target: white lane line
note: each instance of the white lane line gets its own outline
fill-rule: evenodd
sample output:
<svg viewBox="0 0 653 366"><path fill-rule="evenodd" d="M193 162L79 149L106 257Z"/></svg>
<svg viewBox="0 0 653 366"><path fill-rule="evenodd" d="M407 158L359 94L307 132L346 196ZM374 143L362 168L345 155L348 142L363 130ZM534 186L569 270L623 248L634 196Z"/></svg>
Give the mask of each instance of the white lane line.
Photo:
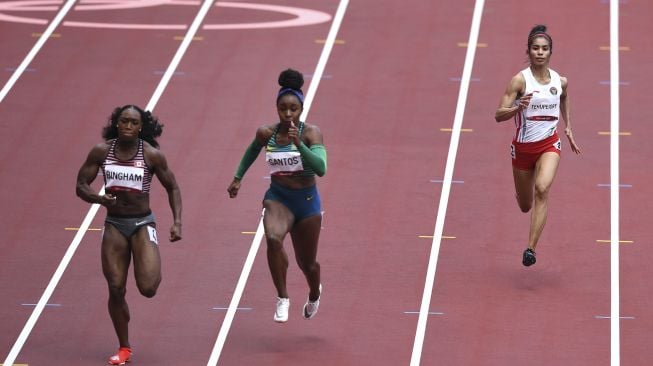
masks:
<svg viewBox="0 0 653 366"><path fill-rule="evenodd" d="M436 270L448 201L452 182L453 173L461 129L476 49L477 49L478 37L484 4L484 0L477 0L475 4L466 55L454 120L444 177L436 220L424 289L417 326L410 365L418 366L420 363L426 327L435 279Z"/></svg>
<svg viewBox="0 0 653 366"><path fill-rule="evenodd" d="M214 346L206 366L213 366L217 365L222 350L232 323L246 284L253 263L264 233L263 221L261 216L258 227L249 252L237 283L235 291L220 329ZM305 98L303 110L300 120L306 120L314 97L321 80L338 32L345 14L349 0L341 0L339 4L317 65L307 92Z"/></svg>
<svg viewBox="0 0 653 366"><path fill-rule="evenodd" d="M59 282L65 270L70 262L82 239L88 229L100 206L99 204L93 204L89 210L79 229L45 290L38 303L9 353L3 364L7 366L11 366L14 362L51 296ZM153 110L187 48L195 34L199 26L213 2L212 0L205 0L193 23L189 29L177 52L169 65L154 94L147 105L146 110ZM104 194L104 185L99 192L100 195Z"/></svg>
<svg viewBox="0 0 653 366"><path fill-rule="evenodd" d="M25 70L60 23L75 3L75 0L68 0L61 9L43 33L25 58L6 83L0 92L0 104L2 102L10 90Z"/></svg>
<svg viewBox="0 0 653 366"><path fill-rule="evenodd" d="M70 245L40 299L17 339L3 363L3 365L12 366L15 360L44 309L46 305L74 254L85 233L92 221L100 205L92 205ZM100 194L103 194L104 188L102 188Z"/></svg>
<svg viewBox="0 0 653 366"><path fill-rule="evenodd" d="M619 251L619 238L620 234L619 221L619 137L620 125L619 116L620 110L619 87L619 0L610 0L610 75L611 121L610 150L611 203L611 302L610 335L611 343L611 366L620 366L620 324Z"/></svg>
<svg viewBox="0 0 653 366"><path fill-rule="evenodd" d="M147 110L153 110L160 97L167 86L169 81L175 72L182 58L193 39L205 17L214 2L210 0L204 0L200 9L193 22L186 33L176 53L164 74L160 82L152 96L150 101L145 108Z"/></svg>

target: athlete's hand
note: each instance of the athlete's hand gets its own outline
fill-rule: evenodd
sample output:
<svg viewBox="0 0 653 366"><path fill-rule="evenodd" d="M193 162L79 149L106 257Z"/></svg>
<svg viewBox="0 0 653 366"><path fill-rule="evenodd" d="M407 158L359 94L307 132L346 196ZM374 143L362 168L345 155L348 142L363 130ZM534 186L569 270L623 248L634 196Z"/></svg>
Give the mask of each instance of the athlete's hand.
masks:
<svg viewBox="0 0 653 366"><path fill-rule="evenodd" d="M181 223L176 223L171 226L170 231L170 236L169 238L170 242L174 242L179 240L182 238L181 231L182 233Z"/></svg>
<svg viewBox="0 0 653 366"><path fill-rule="evenodd" d="M523 96L519 99L518 108L518 110L522 110L528 108L529 105L533 95L533 93L530 93Z"/></svg>
<svg viewBox="0 0 653 366"><path fill-rule="evenodd" d="M580 148L576 143L573 137L573 134L571 129L570 128L566 128L565 130L565 134L567 135L569 142L571 148L574 153L579 154L581 153L581 149Z"/></svg>
<svg viewBox="0 0 653 366"><path fill-rule="evenodd" d="M297 126L295 125L293 121L291 121L290 126L288 132L288 136L291 141L297 146L299 146L301 142L299 136L299 130Z"/></svg>
<svg viewBox="0 0 653 366"><path fill-rule="evenodd" d="M241 185L240 179L234 178L234 179L227 189L227 191L229 194L230 198L235 198L237 195Z"/></svg>
<svg viewBox="0 0 653 366"><path fill-rule="evenodd" d="M107 207L115 205L117 200L116 196L115 196L111 194L104 194L104 195L100 197L100 201L99 204L100 204Z"/></svg>

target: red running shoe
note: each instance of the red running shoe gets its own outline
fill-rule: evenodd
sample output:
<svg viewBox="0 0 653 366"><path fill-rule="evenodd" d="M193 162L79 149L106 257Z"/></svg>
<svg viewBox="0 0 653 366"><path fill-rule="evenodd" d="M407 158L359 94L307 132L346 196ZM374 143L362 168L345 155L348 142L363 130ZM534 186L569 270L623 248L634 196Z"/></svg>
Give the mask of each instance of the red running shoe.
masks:
<svg viewBox="0 0 653 366"><path fill-rule="evenodd" d="M111 365L123 365L127 362L130 362L131 354L132 356L132 351L130 348L124 347L120 347L117 354L109 358L108 363Z"/></svg>

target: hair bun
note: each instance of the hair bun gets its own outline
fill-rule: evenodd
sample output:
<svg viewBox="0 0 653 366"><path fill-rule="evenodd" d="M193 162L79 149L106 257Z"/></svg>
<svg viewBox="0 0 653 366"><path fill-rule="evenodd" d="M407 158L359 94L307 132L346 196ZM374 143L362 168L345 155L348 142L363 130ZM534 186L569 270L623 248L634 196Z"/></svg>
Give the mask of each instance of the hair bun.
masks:
<svg viewBox="0 0 653 366"><path fill-rule="evenodd" d="M547 29L546 25L538 24L533 27L530 32L530 35L532 35L536 33L546 33Z"/></svg>
<svg viewBox="0 0 653 366"><path fill-rule="evenodd" d="M279 85L283 88L289 88L297 90L301 89L304 83L304 79L302 74L298 71L291 69L287 69L282 72L279 76L278 81Z"/></svg>

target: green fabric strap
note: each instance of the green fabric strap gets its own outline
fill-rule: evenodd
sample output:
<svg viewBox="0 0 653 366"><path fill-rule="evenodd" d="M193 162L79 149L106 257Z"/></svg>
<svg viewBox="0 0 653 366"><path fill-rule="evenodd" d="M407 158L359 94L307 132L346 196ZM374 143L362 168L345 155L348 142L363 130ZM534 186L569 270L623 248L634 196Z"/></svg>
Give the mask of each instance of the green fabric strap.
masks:
<svg viewBox="0 0 653 366"><path fill-rule="evenodd" d="M321 177L325 175L327 168L327 154L324 145L320 144L315 144L308 147L302 142L298 148L302 158L310 167L317 175Z"/></svg>
<svg viewBox="0 0 653 366"><path fill-rule="evenodd" d="M246 172L256 159L260 152L263 146L259 145L255 139L249 146L246 150L244 154L236 171L235 176L236 179L241 180Z"/></svg>

